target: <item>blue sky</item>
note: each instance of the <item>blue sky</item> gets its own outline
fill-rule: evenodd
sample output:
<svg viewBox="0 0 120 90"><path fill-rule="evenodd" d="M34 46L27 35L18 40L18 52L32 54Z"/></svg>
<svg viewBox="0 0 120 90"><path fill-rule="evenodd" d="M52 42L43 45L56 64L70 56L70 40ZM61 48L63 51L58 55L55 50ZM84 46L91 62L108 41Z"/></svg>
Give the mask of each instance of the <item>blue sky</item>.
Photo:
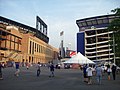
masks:
<svg viewBox="0 0 120 90"><path fill-rule="evenodd" d="M61 39L65 40L64 41L64 46L67 47L72 48L70 49L76 50L76 35L79 30L76 24L76 20L84 18L97 16L102 15L111 14L111 10L115 8L120 7L120 0L0 0L0 15L5 17L16 21L30 26L35 27L35 25L36 21L35 21L37 14L48 26L48 34L49 40L50 38L49 44L57 48L59 47ZM62 37L60 37L60 32L63 31L64 31L64 36Z"/></svg>

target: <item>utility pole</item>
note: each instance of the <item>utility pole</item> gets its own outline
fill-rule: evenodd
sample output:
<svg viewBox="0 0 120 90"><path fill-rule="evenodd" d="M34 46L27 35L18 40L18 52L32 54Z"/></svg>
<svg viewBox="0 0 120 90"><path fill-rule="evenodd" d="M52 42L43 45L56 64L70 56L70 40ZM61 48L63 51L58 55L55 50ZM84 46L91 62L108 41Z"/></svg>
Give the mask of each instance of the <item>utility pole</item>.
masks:
<svg viewBox="0 0 120 90"><path fill-rule="evenodd" d="M115 57L115 39L114 34L115 32L113 30L113 44L114 56L114 64L116 64Z"/></svg>

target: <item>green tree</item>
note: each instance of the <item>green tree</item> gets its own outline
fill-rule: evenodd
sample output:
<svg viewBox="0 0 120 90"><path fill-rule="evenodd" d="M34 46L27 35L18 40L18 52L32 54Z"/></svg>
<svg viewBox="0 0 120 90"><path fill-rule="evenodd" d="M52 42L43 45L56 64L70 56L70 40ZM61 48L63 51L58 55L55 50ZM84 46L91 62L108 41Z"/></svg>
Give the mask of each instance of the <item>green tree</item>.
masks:
<svg viewBox="0 0 120 90"><path fill-rule="evenodd" d="M117 8L113 10L110 11L116 14L114 15L118 18L115 19L111 22L109 27L107 28L110 30L119 31L120 29L120 8Z"/></svg>
<svg viewBox="0 0 120 90"><path fill-rule="evenodd" d="M114 47L113 50L114 51L115 51L115 53L114 53L116 58L116 64L118 65L119 64L120 66L120 8L116 8L116 9L110 11L114 13L116 17L110 24L108 28L109 31L113 31L113 35L111 37L113 41L114 39L114 43L112 43ZM118 59L118 57L119 57L119 58ZM114 50L114 49L115 49L115 50Z"/></svg>

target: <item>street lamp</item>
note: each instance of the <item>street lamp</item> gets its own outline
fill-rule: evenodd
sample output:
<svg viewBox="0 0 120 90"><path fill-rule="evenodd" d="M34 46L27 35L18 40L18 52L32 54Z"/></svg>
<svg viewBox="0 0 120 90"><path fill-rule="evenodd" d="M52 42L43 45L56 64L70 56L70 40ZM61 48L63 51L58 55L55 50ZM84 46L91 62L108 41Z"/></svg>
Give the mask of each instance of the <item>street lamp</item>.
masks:
<svg viewBox="0 0 120 90"><path fill-rule="evenodd" d="M71 43L68 43L68 49L71 50Z"/></svg>
<svg viewBox="0 0 120 90"><path fill-rule="evenodd" d="M116 63L115 56L115 39L114 34L115 32L113 30L113 46L114 58L114 65Z"/></svg>

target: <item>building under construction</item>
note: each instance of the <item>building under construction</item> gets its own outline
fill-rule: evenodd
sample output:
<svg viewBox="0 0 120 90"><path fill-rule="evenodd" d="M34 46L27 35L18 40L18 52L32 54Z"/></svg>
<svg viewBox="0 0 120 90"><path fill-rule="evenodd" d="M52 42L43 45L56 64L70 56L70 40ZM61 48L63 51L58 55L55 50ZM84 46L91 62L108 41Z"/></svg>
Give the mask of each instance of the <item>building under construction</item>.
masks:
<svg viewBox="0 0 120 90"><path fill-rule="evenodd" d="M120 57L116 57L115 54L115 48L117 47L115 43L114 35L114 31L110 31L107 29L111 21L112 21L117 18L119 18L119 17L114 15L114 14L110 15L106 15L93 17L82 19L76 20L76 24L77 24L79 28L79 32L77 34L77 52L81 52L83 55L87 56L90 60L97 61L111 61L115 62L115 59L120 59Z"/></svg>

